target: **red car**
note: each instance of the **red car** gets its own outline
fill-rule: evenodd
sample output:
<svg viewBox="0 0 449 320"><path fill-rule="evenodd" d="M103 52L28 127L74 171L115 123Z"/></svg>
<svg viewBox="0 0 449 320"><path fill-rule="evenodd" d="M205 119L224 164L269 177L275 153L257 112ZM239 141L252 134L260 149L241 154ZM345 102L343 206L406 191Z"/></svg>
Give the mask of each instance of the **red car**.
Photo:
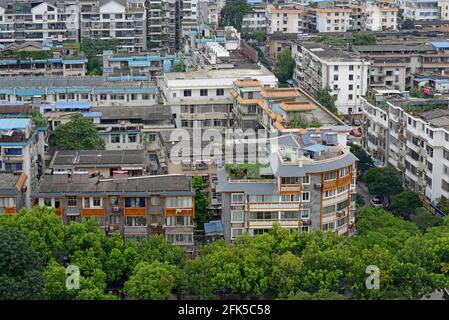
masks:
<svg viewBox="0 0 449 320"><path fill-rule="evenodd" d="M349 132L350 135L357 137L361 137L362 135L362 128L358 127L360 128L358 128L354 130L354 129Z"/></svg>

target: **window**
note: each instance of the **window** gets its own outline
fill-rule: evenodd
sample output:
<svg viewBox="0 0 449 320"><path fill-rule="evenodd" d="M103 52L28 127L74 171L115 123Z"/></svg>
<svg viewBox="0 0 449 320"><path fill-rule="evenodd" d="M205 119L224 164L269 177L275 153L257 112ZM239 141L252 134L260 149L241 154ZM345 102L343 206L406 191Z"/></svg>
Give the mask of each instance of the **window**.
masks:
<svg viewBox="0 0 449 320"><path fill-rule="evenodd" d="M322 229L323 227L323 231L334 230L335 228L335 224L334 222L330 222L330 223L323 224Z"/></svg>
<svg viewBox="0 0 449 320"><path fill-rule="evenodd" d="M349 68L350 71L353 71L354 70L354 66L352 65L350 65Z"/></svg>
<svg viewBox="0 0 449 320"><path fill-rule="evenodd" d="M348 201L347 200L337 203L337 211L343 210L348 207Z"/></svg>
<svg viewBox="0 0 449 320"><path fill-rule="evenodd" d="M122 14L115 14L115 19L122 19Z"/></svg>
<svg viewBox="0 0 449 320"><path fill-rule="evenodd" d="M302 184L305 185L309 185L310 183L310 175L306 175L302 177Z"/></svg>
<svg viewBox="0 0 449 320"><path fill-rule="evenodd" d="M299 217L299 212L297 211L282 211L281 214L281 220L297 220Z"/></svg>
<svg viewBox="0 0 449 320"><path fill-rule="evenodd" d="M336 190L334 189L330 189L332 190L328 190L324 191L323 198L327 198L334 197L336 194Z"/></svg>
<svg viewBox="0 0 449 320"><path fill-rule="evenodd" d="M346 223L346 218L344 218L346 217L342 218L338 220L337 221L337 228L339 228L345 225Z"/></svg>
<svg viewBox="0 0 449 320"><path fill-rule="evenodd" d="M103 14L102 17L104 19L110 19L110 15L108 14Z"/></svg>
<svg viewBox="0 0 449 320"><path fill-rule="evenodd" d="M15 198L10 197L8 198L4 197L0 197L0 207L14 207L16 204Z"/></svg>
<svg viewBox="0 0 449 320"><path fill-rule="evenodd" d="M137 135L135 134L128 134L128 143L136 143L137 141Z"/></svg>
<svg viewBox="0 0 449 320"><path fill-rule="evenodd" d="M299 177L282 177L281 179L281 183L284 185L298 185L299 183Z"/></svg>
<svg viewBox="0 0 449 320"><path fill-rule="evenodd" d="M188 226L192 225L192 217L188 216L170 216L168 217L167 218L167 226Z"/></svg>
<svg viewBox="0 0 449 320"><path fill-rule="evenodd" d="M353 85L351 84L348 85L348 90L353 90Z"/></svg>
<svg viewBox="0 0 449 320"><path fill-rule="evenodd" d="M329 215L335 213L335 205L331 205L323 207L323 215Z"/></svg>
<svg viewBox="0 0 449 320"><path fill-rule="evenodd" d="M166 200L166 207L169 208L191 208L192 206L192 197L167 197Z"/></svg>
<svg viewBox="0 0 449 320"><path fill-rule="evenodd" d="M243 223L244 221L244 211L242 210L232 210L231 213L231 223Z"/></svg>
<svg viewBox="0 0 449 320"><path fill-rule="evenodd" d="M100 197L84 197L83 200L83 207L86 208L102 208L102 198Z"/></svg>
<svg viewBox="0 0 449 320"><path fill-rule="evenodd" d="M336 171L332 171L330 172L326 172L324 176L324 180L327 181L331 180L335 180L337 176L336 173Z"/></svg>
<svg viewBox="0 0 449 320"><path fill-rule="evenodd" d="M200 96L208 96L208 90L206 89L200 89Z"/></svg>
<svg viewBox="0 0 449 320"><path fill-rule="evenodd" d="M310 209L301 209L300 211L300 215L301 219L310 219Z"/></svg>
<svg viewBox="0 0 449 320"><path fill-rule="evenodd" d="M339 69L338 65L334 65L334 71L338 71Z"/></svg>
<svg viewBox="0 0 449 320"><path fill-rule="evenodd" d="M353 80L353 76L351 73L349 76L349 81L352 81Z"/></svg>
<svg viewBox="0 0 449 320"><path fill-rule="evenodd" d="M299 202L299 195L297 194L285 194L281 196L281 201L284 202Z"/></svg>
<svg viewBox="0 0 449 320"><path fill-rule="evenodd" d="M244 229L242 228L231 228L231 239L233 239L237 237L238 236L244 235L243 234Z"/></svg>
<svg viewBox="0 0 449 320"><path fill-rule="evenodd" d="M120 143L120 134L112 134L111 137L111 143Z"/></svg>
<svg viewBox="0 0 449 320"><path fill-rule="evenodd" d="M126 197L125 200L125 207L128 208L144 208L145 206L145 198L141 197Z"/></svg>
<svg viewBox="0 0 449 320"><path fill-rule="evenodd" d="M334 75L333 78L334 81L338 81L338 75Z"/></svg>
<svg viewBox="0 0 449 320"><path fill-rule="evenodd" d="M349 173L349 168L347 167L345 168L340 169L339 175L341 176L339 177L343 177L348 175Z"/></svg>
<svg viewBox="0 0 449 320"><path fill-rule="evenodd" d="M68 199L68 205L69 207L73 207L77 205L77 200L75 196L69 196Z"/></svg>
<svg viewBox="0 0 449 320"><path fill-rule="evenodd" d="M231 204L244 204L244 194L242 193L235 193L231 194Z"/></svg>
<svg viewBox="0 0 449 320"><path fill-rule="evenodd" d="M95 207L101 207L101 204L102 202L100 197L93 197L92 202L92 206Z"/></svg>
<svg viewBox="0 0 449 320"><path fill-rule="evenodd" d="M309 227L307 226L301 226L300 229L300 233L309 233Z"/></svg>
<svg viewBox="0 0 449 320"><path fill-rule="evenodd" d="M190 97L192 94L191 90L184 90L184 97Z"/></svg>
<svg viewBox="0 0 449 320"><path fill-rule="evenodd" d="M126 218L125 222L126 226L146 226L146 217L134 216L130 216L132 217L126 217Z"/></svg>
<svg viewBox="0 0 449 320"><path fill-rule="evenodd" d="M150 201L151 205L155 206L160 205L160 197L156 196L152 196L150 199Z"/></svg>
<svg viewBox="0 0 449 320"><path fill-rule="evenodd" d="M216 95L219 96L223 96L224 94L224 89L217 89L216 91Z"/></svg>
<svg viewBox="0 0 449 320"><path fill-rule="evenodd" d="M304 192L302 192L301 195L301 201L304 202L309 202L310 200L310 192L308 191Z"/></svg>

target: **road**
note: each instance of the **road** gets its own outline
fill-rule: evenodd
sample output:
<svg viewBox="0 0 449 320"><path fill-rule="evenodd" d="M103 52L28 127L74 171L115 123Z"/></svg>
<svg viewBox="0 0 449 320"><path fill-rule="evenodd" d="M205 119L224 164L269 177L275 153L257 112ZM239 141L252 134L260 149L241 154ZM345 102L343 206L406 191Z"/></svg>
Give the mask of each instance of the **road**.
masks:
<svg viewBox="0 0 449 320"><path fill-rule="evenodd" d="M370 200L370 196L367 188L363 182L357 181L356 188L357 186L357 193L361 195L362 196L366 206L371 207Z"/></svg>

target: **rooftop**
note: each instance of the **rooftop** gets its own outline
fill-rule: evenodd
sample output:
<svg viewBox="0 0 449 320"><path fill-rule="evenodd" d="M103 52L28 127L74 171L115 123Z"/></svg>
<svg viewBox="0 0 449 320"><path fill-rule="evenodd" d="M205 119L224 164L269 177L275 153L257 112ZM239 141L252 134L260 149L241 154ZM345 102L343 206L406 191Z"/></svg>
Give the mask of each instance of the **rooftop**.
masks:
<svg viewBox="0 0 449 320"><path fill-rule="evenodd" d="M108 167L112 165L121 165L125 164L129 165L133 165L137 164L141 165L145 162L144 155L144 150L94 150L92 151L56 151L49 166L50 168L61 167L68 167L79 166L86 167L90 166L99 167Z"/></svg>
<svg viewBox="0 0 449 320"><path fill-rule="evenodd" d="M168 124L172 124L172 114L170 108L162 105L157 105L148 107L144 106L138 106L117 108L105 107L92 107L91 111L97 112L101 112L101 120L115 120L119 121L124 120L132 120L141 121L144 123L148 123L163 122Z"/></svg>
<svg viewBox="0 0 449 320"><path fill-rule="evenodd" d="M362 60L362 58L356 55L352 52L347 49L342 47L338 48L314 43L303 43L302 46L311 52L318 57L324 59L332 61L338 61L345 62L345 61L349 62L357 60Z"/></svg>
<svg viewBox="0 0 449 320"><path fill-rule="evenodd" d="M0 173L0 195L13 195L17 194L17 191L21 189L25 182L27 178L26 174L22 173L21 175L18 175L10 173Z"/></svg>
<svg viewBox="0 0 449 320"><path fill-rule="evenodd" d="M32 119L18 118L9 118L5 119L0 119L0 130L7 130L20 129L24 129L30 126L31 120Z"/></svg>
<svg viewBox="0 0 449 320"><path fill-rule="evenodd" d="M194 191L191 184L191 178L183 175L159 175L102 179L96 178L88 178L87 181L81 181L77 182L65 176L55 175L44 175L41 179L37 187L37 191L33 192L34 196L55 194L76 195L82 194L125 195L147 196L150 194L188 194L193 195Z"/></svg>

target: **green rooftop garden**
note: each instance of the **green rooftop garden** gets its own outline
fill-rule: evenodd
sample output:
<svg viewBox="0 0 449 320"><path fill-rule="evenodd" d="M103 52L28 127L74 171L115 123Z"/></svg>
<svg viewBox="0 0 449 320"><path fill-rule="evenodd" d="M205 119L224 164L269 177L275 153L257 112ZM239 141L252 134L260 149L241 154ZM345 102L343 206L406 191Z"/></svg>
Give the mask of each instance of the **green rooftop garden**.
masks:
<svg viewBox="0 0 449 320"><path fill-rule="evenodd" d="M232 180L256 180L263 179L272 178L272 173L271 168L269 164L255 163L246 163L242 164L225 164L225 169L229 178Z"/></svg>
<svg viewBox="0 0 449 320"><path fill-rule="evenodd" d="M405 111L413 115L416 115L426 111L437 109L448 109L448 108L447 104L428 103L430 104L424 104L418 105L412 104L408 104L402 107Z"/></svg>
<svg viewBox="0 0 449 320"><path fill-rule="evenodd" d="M49 50L13 50L9 51L6 51L0 52L0 58L9 58L13 57L17 59L24 60L29 60L34 59L32 60L41 59L48 59L53 57L53 52Z"/></svg>

